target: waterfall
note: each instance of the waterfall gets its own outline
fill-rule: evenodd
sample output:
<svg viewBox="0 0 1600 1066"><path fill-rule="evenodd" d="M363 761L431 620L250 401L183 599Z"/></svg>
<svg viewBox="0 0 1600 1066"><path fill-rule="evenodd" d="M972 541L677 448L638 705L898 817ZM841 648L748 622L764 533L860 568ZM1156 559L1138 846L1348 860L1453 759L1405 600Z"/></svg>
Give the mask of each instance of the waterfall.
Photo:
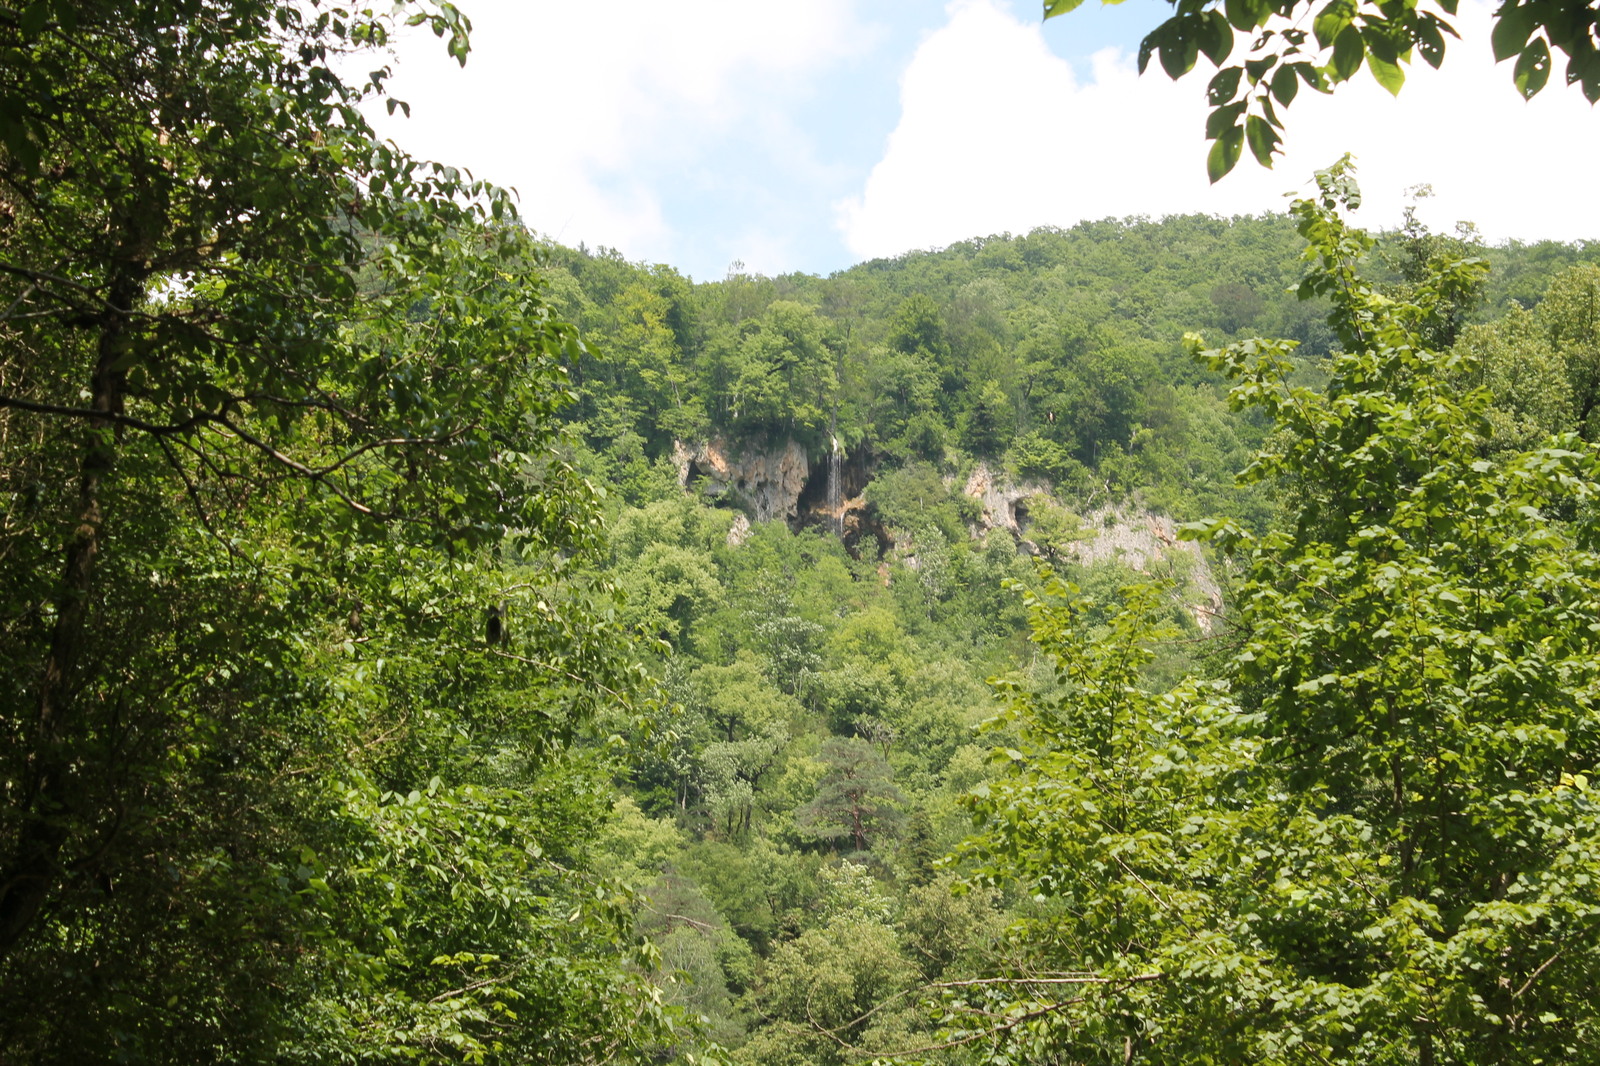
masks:
<svg viewBox="0 0 1600 1066"><path fill-rule="evenodd" d="M844 530L844 519L842 497L842 453L836 436L831 436L832 445L828 463L827 499L827 513L831 516L835 534L842 537Z"/></svg>

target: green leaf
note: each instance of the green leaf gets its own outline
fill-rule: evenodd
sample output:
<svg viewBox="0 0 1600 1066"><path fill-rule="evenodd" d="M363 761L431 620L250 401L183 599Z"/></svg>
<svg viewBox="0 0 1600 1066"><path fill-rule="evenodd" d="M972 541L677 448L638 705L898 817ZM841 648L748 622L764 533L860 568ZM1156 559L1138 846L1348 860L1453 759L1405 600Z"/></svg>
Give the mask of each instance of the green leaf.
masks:
<svg viewBox="0 0 1600 1066"><path fill-rule="evenodd" d="M1416 46L1423 59L1434 69L1438 69L1443 59L1445 51L1445 44L1441 30L1441 24L1436 20L1424 18L1419 21L1415 28L1414 33Z"/></svg>
<svg viewBox="0 0 1600 1066"><path fill-rule="evenodd" d="M1289 106L1298 93L1299 79L1293 65L1285 65L1279 67L1274 73L1270 83L1271 94L1281 106Z"/></svg>
<svg viewBox="0 0 1600 1066"><path fill-rule="evenodd" d="M1220 67L1232 50L1234 39L1233 31L1224 15L1219 11L1213 9L1204 16L1204 22L1199 35L1199 48L1215 66Z"/></svg>
<svg viewBox="0 0 1600 1066"><path fill-rule="evenodd" d="M1164 24L1142 38L1137 63L1137 69L1141 75L1145 73L1152 55L1159 46L1165 32L1166 24Z"/></svg>
<svg viewBox="0 0 1600 1066"><path fill-rule="evenodd" d="M1294 65L1303 82L1318 92L1328 95L1332 91L1326 75L1322 69L1310 63L1298 63Z"/></svg>
<svg viewBox="0 0 1600 1066"><path fill-rule="evenodd" d="M1247 101L1241 100L1234 103L1214 109L1207 119L1206 138L1214 140L1220 137L1230 128L1236 126L1246 107Z"/></svg>
<svg viewBox="0 0 1600 1066"><path fill-rule="evenodd" d="M1270 125L1276 129L1281 131L1284 127L1282 122L1277 115L1271 94L1260 97L1260 101L1263 116Z"/></svg>
<svg viewBox="0 0 1600 1066"><path fill-rule="evenodd" d="M1178 22L1162 41L1159 50L1161 65L1170 78L1177 80L1193 68L1199 53L1199 35L1193 31L1199 27L1182 25L1178 20L1169 20L1169 26ZM1182 20L1190 23L1195 20Z"/></svg>
<svg viewBox="0 0 1600 1066"><path fill-rule="evenodd" d="M1272 11L1270 4L1257 0L1225 0L1224 11L1228 23L1235 29L1241 32L1248 32L1265 24Z"/></svg>
<svg viewBox="0 0 1600 1066"><path fill-rule="evenodd" d="M1208 175L1211 182L1215 183L1232 170L1236 164L1241 153L1244 138L1242 129L1238 125L1224 131L1216 141L1208 154L1207 165Z"/></svg>
<svg viewBox="0 0 1600 1066"><path fill-rule="evenodd" d="M1496 61L1501 62L1523 52L1530 36L1537 26L1530 6L1502 7L1491 34L1491 44Z"/></svg>
<svg viewBox="0 0 1600 1066"><path fill-rule="evenodd" d="M1376 55L1368 55L1368 66L1375 79L1382 86L1394 96L1398 96L1405 79L1405 73L1400 65L1381 59Z"/></svg>
<svg viewBox="0 0 1600 1066"><path fill-rule="evenodd" d="M1047 19L1068 13L1080 7L1084 0L1044 0L1043 11L1043 18Z"/></svg>
<svg viewBox="0 0 1600 1066"><path fill-rule="evenodd" d="M1245 122L1245 136L1256 159L1260 165L1270 169L1272 165L1272 156L1280 139L1278 134L1263 117L1251 114Z"/></svg>
<svg viewBox="0 0 1600 1066"><path fill-rule="evenodd" d="M1365 57L1365 44L1359 30L1353 25L1347 25L1339 33L1333 44L1333 54L1330 66L1336 81L1345 81L1352 77L1360 68Z"/></svg>
<svg viewBox="0 0 1600 1066"><path fill-rule="evenodd" d="M1211 80L1207 89L1208 102L1214 107L1222 106L1232 101L1237 92L1241 76L1241 67L1227 67L1218 71Z"/></svg>
<svg viewBox="0 0 1600 1066"><path fill-rule="evenodd" d="M23 10L19 27L24 38L36 37L49 21L52 14L50 0L35 0Z"/></svg>
<svg viewBox="0 0 1600 1066"><path fill-rule="evenodd" d="M1369 56L1393 64L1398 63L1402 50L1406 47L1404 37L1397 38L1397 33L1404 33L1388 22L1376 24L1370 24L1363 29L1362 34Z"/></svg>
<svg viewBox="0 0 1600 1066"><path fill-rule="evenodd" d="M1547 82L1551 66L1551 56L1547 45L1542 37L1533 40L1521 53L1514 68L1514 82L1520 94L1526 99L1530 99L1540 91Z"/></svg>
<svg viewBox="0 0 1600 1066"><path fill-rule="evenodd" d="M1592 105L1600 100L1600 52L1586 51L1570 55L1566 76L1568 85L1579 83L1584 96Z"/></svg>
<svg viewBox="0 0 1600 1066"><path fill-rule="evenodd" d="M1355 7L1351 0L1333 0L1318 13L1313 22L1313 31L1320 47L1329 48L1351 23L1355 13Z"/></svg>

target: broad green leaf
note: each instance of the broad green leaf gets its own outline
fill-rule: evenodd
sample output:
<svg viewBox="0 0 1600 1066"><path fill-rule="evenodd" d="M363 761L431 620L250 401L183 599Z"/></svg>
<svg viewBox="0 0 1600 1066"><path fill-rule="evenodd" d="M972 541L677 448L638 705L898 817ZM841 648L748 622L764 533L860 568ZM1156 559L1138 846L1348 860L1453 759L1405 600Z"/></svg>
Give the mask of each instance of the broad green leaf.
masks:
<svg viewBox="0 0 1600 1066"><path fill-rule="evenodd" d="M1543 38L1535 38L1523 51L1514 67L1514 81L1518 90L1525 99L1530 99L1540 91L1547 82L1551 66L1551 58L1548 47Z"/></svg>
<svg viewBox="0 0 1600 1066"><path fill-rule="evenodd" d="M1237 125L1246 108L1248 100L1241 100L1212 110L1207 120L1206 135L1208 139L1218 139L1228 129Z"/></svg>
<svg viewBox="0 0 1600 1066"><path fill-rule="evenodd" d="M1252 115L1247 118L1245 125L1245 135L1253 154L1260 165L1269 169L1272 165L1272 155L1280 139L1278 134L1263 116Z"/></svg>
<svg viewBox="0 0 1600 1066"><path fill-rule="evenodd" d="M1500 62L1522 53L1537 24L1530 6L1507 6L1501 8L1490 36L1495 61Z"/></svg>
<svg viewBox="0 0 1600 1066"><path fill-rule="evenodd" d="M1403 29L1387 21L1375 24L1370 23L1363 28L1362 34L1369 56L1394 64L1399 62L1401 52L1407 47Z"/></svg>
<svg viewBox="0 0 1600 1066"><path fill-rule="evenodd" d="M1333 44L1333 52L1330 68L1336 81L1345 81L1352 77L1360 68L1365 57L1365 44L1358 28L1353 25L1347 25L1339 33Z"/></svg>
<svg viewBox="0 0 1600 1066"><path fill-rule="evenodd" d="M1299 78L1293 65L1281 65L1273 74L1270 84L1271 93L1280 105L1287 107L1291 104L1298 92Z"/></svg>
<svg viewBox="0 0 1600 1066"><path fill-rule="evenodd" d="M1314 90L1324 94L1332 93L1331 87L1323 69L1310 63L1298 63L1294 65L1302 81Z"/></svg>
<svg viewBox="0 0 1600 1066"><path fill-rule="evenodd" d="M1235 126L1224 131L1216 140L1208 155L1207 164L1208 175L1211 182L1215 183L1232 170L1236 164L1241 153L1244 137L1242 128Z"/></svg>
<svg viewBox="0 0 1600 1066"><path fill-rule="evenodd" d="M1166 24L1164 23L1155 30L1145 36L1141 41L1137 62L1137 69L1141 75L1145 73L1152 55L1160 45L1166 29Z"/></svg>
<svg viewBox="0 0 1600 1066"><path fill-rule="evenodd" d="M1566 76L1568 85L1576 83L1580 84L1583 95L1592 104L1600 101L1600 52L1582 52L1570 56Z"/></svg>
<svg viewBox="0 0 1600 1066"><path fill-rule="evenodd" d="M1368 65L1375 79L1381 85L1394 96L1398 96L1405 80L1405 74L1403 68L1398 64L1389 62L1381 59L1375 55L1368 55Z"/></svg>
<svg viewBox="0 0 1600 1066"><path fill-rule="evenodd" d="M24 38L36 37L50 20L52 13L50 0L35 0L23 9L19 27Z"/></svg>
<svg viewBox="0 0 1600 1066"><path fill-rule="evenodd" d="M1214 9L1206 13L1199 35L1199 48L1215 66L1220 67L1232 51L1234 40L1233 31L1224 15L1219 10Z"/></svg>
<svg viewBox="0 0 1600 1066"><path fill-rule="evenodd" d="M1352 0L1331 0L1317 15L1313 22L1313 31L1319 46L1323 48L1329 48L1344 30L1349 27L1355 14L1355 6Z"/></svg>
<svg viewBox="0 0 1600 1066"><path fill-rule="evenodd" d="M1208 102L1214 107L1222 106L1232 101L1236 95L1241 77L1241 67L1228 67L1220 70L1212 77L1207 89Z"/></svg>
<svg viewBox="0 0 1600 1066"><path fill-rule="evenodd" d="M1199 53L1199 32L1204 30L1204 23L1196 24L1197 20L1174 20L1168 22L1172 28L1160 44L1159 53L1161 65L1170 78L1177 80L1193 68Z"/></svg>
<svg viewBox="0 0 1600 1066"><path fill-rule="evenodd" d="M1261 0L1225 0L1224 11L1228 23L1235 29L1241 32L1249 32L1264 25L1271 14L1271 5Z"/></svg>
<svg viewBox="0 0 1600 1066"><path fill-rule="evenodd" d="M1068 13L1078 8L1085 0L1044 0L1043 11L1043 17L1047 19Z"/></svg>
<svg viewBox="0 0 1600 1066"><path fill-rule="evenodd" d="M1282 122L1279 118L1271 95L1267 94L1259 98L1264 119L1274 128L1281 131L1284 127Z"/></svg>
<svg viewBox="0 0 1600 1066"><path fill-rule="evenodd" d="M1424 60L1434 69L1438 69L1445 55L1445 44L1441 30L1441 23L1433 19L1424 18L1419 20L1415 28L1416 47Z"/></svg>

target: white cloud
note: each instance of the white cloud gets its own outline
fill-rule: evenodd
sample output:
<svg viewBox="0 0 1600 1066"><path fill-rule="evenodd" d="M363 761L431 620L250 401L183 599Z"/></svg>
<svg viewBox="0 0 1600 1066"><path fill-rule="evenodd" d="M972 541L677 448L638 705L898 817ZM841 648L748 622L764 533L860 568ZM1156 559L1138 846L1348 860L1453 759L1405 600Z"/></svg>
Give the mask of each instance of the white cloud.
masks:
<svg viewBox="0 0 1600 1066"><path fill-rule="evenodd" d="M667 257L672 236L663 209L663 175L692 168L714 139L732 136L758 139L779 123L789 102L806 94L808 78L867 44L871 35L855 22L855 0L813 0L797 5L752 4L745 0L611 0L605 3L564 0L479 0L467 9L474 23L472 55L463 71L444 55L443 45L428 34L415 33L402 41L391 91L412 104L411 121L383 121L380 128L418 155L449 161L521 192L523 213L533 227L566 240L618 246L632 257Z"/></svg>
<svg viewBox="0 0 1600 1066"><path fill-rule="evenodd" d="M1287 153L1269 173L1246 157L1231 176L1211 187L1204 174L1204 72L1174 84L1156 68L1139 78L1131 56L1113 49L1095 55L1089 80L1080 84L1069 64L1049 52L1036 21L1020 21L996 0L953 0L947 25L924 40L901 80L902 118L860 194L838 205L838 224L850 249L860 256L889 255L969 237L1112 216L1205 212L1225 215L1279 210L1283 192L1303 188L1311 173L1349 151L1356 153L1366 204L1359 219L1372 227L1398 223L1407 187L1426 181L1436 193L1421 214L1436 228L1471 218L1490 238L1600 238L1600 212L1594 192L1600 169L1600 113L1560 83L1561 62L1550 86L1530 104L1520 101L1510 83L1509 65L1495 67L1488 49L1489 6L1467 0L1456 23L1464 41L1452 41L1442 72L1416 63L1398 100L1363 75L1329 99L1304 91L1287 113Z"/></svg>

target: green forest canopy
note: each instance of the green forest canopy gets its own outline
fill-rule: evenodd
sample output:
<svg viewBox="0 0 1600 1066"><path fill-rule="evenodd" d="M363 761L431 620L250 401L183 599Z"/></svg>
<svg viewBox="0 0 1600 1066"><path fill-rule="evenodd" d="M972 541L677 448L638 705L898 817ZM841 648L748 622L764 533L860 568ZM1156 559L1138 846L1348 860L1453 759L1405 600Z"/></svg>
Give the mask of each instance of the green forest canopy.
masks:
<svg viewBox="0 0 1600 1066"><path fill-rule="evenodd" d="M341 83L331 58L380 46L399 21L426 22L464 59L468 24L450 5L414 5L391 18L246 0L42 3L0 15L0 306L0 637L8 695L0 724L0 1056L7 1061L386 1061L843 1063L878 1054L953 1062L1509 1062L1581 1059L1594 1027L1595 413L1600 401L1600 251L1586 244L1479 246L1409 225L1377 242L1347 223L1354 175L1336 165L1289 217L1106 220L869 262L829 278L734 275L696 286L672 269L531 239L503 192L379 142L360 115L388 75ZM799 450L805 468L791 520L749 524L738 486L699 492L681 450L714 445L736 462ZM1007 500L1009 525L964 488L976 476ZM1165 543L1174 519L1208 547ZM1140 534L1149 554L1095 549ZM815 491L832 475L849 514Z"/></svg>

